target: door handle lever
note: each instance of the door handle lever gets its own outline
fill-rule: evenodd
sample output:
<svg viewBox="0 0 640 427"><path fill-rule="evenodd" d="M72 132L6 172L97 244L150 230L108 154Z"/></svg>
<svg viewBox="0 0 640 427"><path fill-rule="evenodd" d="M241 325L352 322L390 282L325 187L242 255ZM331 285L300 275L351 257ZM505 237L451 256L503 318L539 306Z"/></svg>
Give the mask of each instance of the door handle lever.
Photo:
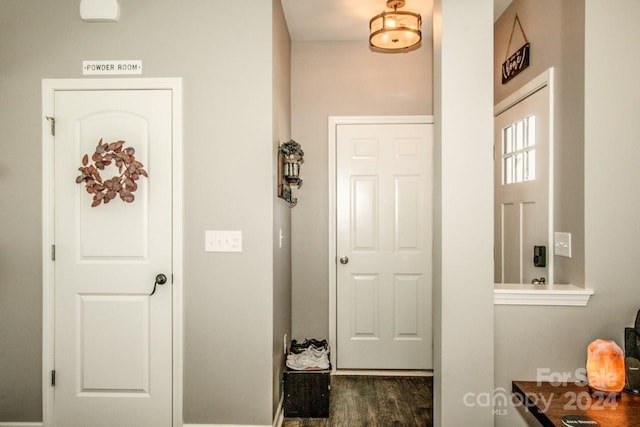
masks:
<svg viewBox="0 0 640 427"><path fill-rule="evenodd" d="M149 295L150 296L154 295L155 294L157 285L163 285L167 282L167 278L166 275L162 274L158 274L155 279L153 290Z"/></svg>

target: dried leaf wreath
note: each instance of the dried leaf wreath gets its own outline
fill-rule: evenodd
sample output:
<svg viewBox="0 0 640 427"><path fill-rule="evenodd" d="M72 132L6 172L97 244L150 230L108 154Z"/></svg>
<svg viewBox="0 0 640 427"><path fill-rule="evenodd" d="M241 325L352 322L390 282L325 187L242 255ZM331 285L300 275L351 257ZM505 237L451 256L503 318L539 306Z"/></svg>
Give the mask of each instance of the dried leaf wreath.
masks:
<svg viewBox="0 0 640 427"><path fill-rule="evenodd" d="M143 164L135 159L135 149L131 147L122 148L126 142L121 140L109 143L104 143L101 137L91 158L92 162L90 165L88 154L83 155L82 166L78 170L82 173L75 179L78 184L84 182L88 193L93 195L92 207L96 207L102 203L108 203L118 195L124 202L131 203L135 198L133 194L137 189L137 181L141 175L148 178L147 172L143 168ZM104 181L98 171L113 163L117 166L120 174Z"/></svg>

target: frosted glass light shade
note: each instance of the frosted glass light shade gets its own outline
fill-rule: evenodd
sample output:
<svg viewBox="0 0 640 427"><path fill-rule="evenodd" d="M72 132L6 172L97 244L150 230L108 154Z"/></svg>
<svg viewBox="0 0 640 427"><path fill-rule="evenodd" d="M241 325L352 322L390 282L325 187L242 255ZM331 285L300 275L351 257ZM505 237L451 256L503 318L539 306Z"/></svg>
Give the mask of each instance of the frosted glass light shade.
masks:
<svg viewBox="0 0 640 427"><path fill-rule="evenodd" d="M370 20L370 34L369 41L372 48L391 51L396 50L405 50L417 45L421 40L421 27L422 23L420 14L411 12L394 10L377 15Z"/></svg>
<svg viewBox="0 0 640 427"><path fill-rule="evenodd" d="M85 21L118 21L120 9L118 0L81 0L80 5L80 16Z"/></svg>

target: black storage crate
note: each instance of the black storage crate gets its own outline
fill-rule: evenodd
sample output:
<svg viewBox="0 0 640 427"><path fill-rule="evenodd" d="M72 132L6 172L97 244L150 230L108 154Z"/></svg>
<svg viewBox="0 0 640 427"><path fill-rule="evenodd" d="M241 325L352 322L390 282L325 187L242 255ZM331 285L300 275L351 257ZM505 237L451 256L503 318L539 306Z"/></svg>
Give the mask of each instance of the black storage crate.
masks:
<svg viewBox="0 0 640 427"><path fill-rule="evenodd" d="M296 418L329 418L330 379L330 370L305 370L299 371L287 369L283 372L284 380L284 413L285 417Z"/></svg>

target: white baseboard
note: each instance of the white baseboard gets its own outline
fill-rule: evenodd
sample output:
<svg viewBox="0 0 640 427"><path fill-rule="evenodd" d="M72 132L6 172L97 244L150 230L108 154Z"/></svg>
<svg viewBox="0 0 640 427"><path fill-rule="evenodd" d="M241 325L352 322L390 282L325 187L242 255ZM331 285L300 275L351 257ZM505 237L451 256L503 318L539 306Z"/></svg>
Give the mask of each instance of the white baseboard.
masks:
<svg viewBox="0 0 640 427"><path fill-rule="evenodd" d="M332 372L333 375L364 376L385 376L420 377L433 377L433 370L419 371L390 370L348 370L344 369L340 370L337 369Z"/></svg>
<svg viewBox="0 0 640 427"><path fill-rule="evenodd" d="M183 424L182 427L280 427L283 425L284 419L283 402L281 398L278 408L274 421L273 426L265 425L259 425L215 424ZM0 421L0 427L43 427L43 422L8 422Z"/></svg>
<svg viewBox="0 0 640 427"><path fill-rule="evenodd" d="M229 424L183 424L183 427L273 427L269 425L249 425Z"/></svg>
<svg viewBox="0 0 640 427"><path fill-rule="evenodd" d="M282 427L284 422L284 409L283 404L284 394L280 399L275 417L274 418L273 427Z"/></svg>
<svg viewBox="0 0 640 427"><path fill-rule="evenodd" d="M41 422L8 422L0 421L0 427L43 427L43 423Z"/></svg>
<svg viewBox="0 0 640 427"><path fill-rule="evenodd" d="M274 421L273 426L265 425L259 425L215 424L183 424L182 427L282 427L284 420L283 401L281 400L279 404L277 412ZM0 421L0 427L43 427L43 422L8 422Z"/></svg>
<svg viewBox="0 0 640 427"><path fill-rule="evenodd" d="M274 422L273 426L265 425L241 425L233 424L235 425L227 424L183 424L183 427L281 427L283 423L283 416L281 415L279 421L278 418ZM43 427L43 422L4 422L0 421L0 427ZM276 417L281 413L280 406L276 415Z"/></svg>
<svg viewBox="0 0 640 427"><path fill-rule="evenodd" d="M277 410L273 422L273 426L251 425L212 424L183 424L182 427L282 427L284 421L283 396L279 402Z"/></svg>

